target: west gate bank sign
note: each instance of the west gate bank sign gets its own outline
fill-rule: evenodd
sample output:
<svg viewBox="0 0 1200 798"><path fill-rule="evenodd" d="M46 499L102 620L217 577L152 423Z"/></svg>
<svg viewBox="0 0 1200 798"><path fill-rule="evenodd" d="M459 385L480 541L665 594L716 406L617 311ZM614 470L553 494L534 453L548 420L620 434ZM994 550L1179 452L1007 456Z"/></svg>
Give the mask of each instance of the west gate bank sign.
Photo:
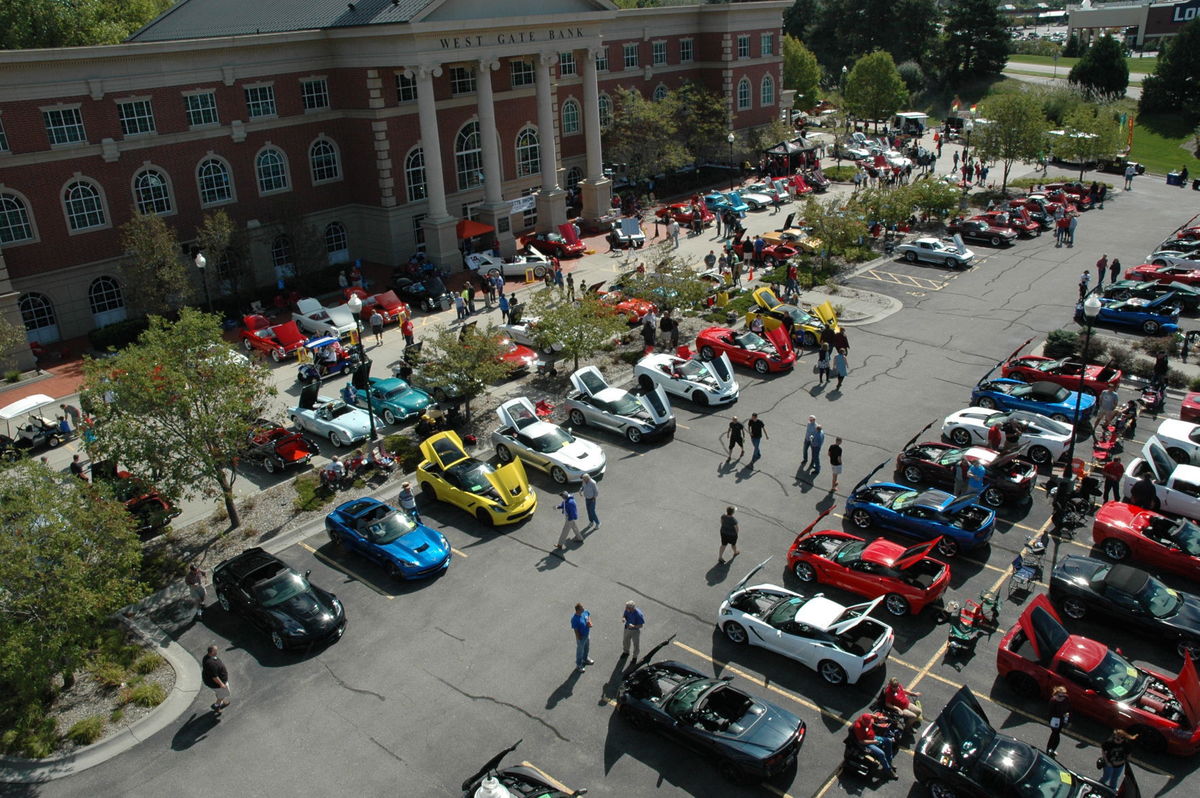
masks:
<svg viewBox="0 0 1200 798"><path fill-rule="evenodd" d="M441 49L462 49L481 48L496 45L554 42L586 38L581 28L574 28L544 29L513 32L484 33L471 35L439 38Z"/></svg>

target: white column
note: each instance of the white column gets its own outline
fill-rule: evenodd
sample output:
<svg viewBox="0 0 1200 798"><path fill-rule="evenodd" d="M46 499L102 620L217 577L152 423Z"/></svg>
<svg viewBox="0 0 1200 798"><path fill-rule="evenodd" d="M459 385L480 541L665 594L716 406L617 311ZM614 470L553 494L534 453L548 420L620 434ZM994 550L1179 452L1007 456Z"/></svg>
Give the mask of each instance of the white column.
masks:
<svg viewBox="0 0 1200 798"><path fill-rule="evenodd" d="M585 53L583 68L584 126L586 143L586 179L591 182L598 182L604 179L601 137L598 80L596 64L597 49L587 49Z"/></svg>
<svg viewBox="0 0 1200 798"><path fill-rule="evenodd" d="M480 127L482 155L485 181L484 182L485 203L489 205L499 205L502 201L502 191L503 177L499 150L493 90L491 80L491 72L499 67L498 61L485 59L478 62L476 86L477 96L477 111Z"/></svg>
<svg viewBox="0 0 1200 798"><path fill-rule="evenodd" d="M559 61L557 54L545 53L539 56L536 63L536 90L541 172L542 176L542 191L549 192L559 190L557 174L558 166L557 150L555 140L554 112L551 81L551 66Z"/></svg>
<svg viewBox="0 0 1200 798"><path fill-rule="evenodd" d="M447 211L443 165L437 119L436 103L432 81L433 77L442 75L441 66L429 67L422 66L408 72L416 77L422 151L424 156L428 211L428 220L439 221L450 217Z"/></svg>

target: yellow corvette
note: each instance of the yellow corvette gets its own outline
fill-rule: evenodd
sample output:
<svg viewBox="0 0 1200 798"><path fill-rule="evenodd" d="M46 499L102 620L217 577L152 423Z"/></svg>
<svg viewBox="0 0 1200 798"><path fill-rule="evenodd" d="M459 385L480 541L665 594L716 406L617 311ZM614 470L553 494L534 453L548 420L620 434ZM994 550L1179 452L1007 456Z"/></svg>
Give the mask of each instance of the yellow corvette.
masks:
<svg viewBox="0 0 1200 798"><path fill-rule="evenodd" d="M523 464L519 460L497 467L471 457L465 451L461 440L455 432L447 431L431 436L419 445L425 459L417 466L417 474L422 493L426 498L439 500L461 508L474 515L484 524L495 526L517 523L533 514L537 506L537 499L529 484Z"/></svg>
<svg viewBox="0 0 1200 798"><path fill-rule="evenodd" d="M782 303L769 287L756 288L753 295L756 304L749 309L746 315L747 327L757 317L762 319L766 332L786 323L790 325L793 345L812 348L817 347L822 331L828 326L836 332L838 328L837 317L832 305L827 301L807 311L795 305Z"/></svg>

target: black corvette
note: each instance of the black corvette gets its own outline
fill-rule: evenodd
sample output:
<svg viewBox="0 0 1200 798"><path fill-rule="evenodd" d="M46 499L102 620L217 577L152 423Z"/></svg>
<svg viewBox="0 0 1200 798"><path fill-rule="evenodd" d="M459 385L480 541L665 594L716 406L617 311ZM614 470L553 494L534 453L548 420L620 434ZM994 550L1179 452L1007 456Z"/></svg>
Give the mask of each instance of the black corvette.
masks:
<svg viewBox="0 0 1200 798"><path fill-rule="evenodd" d="M308 646L323 641L340 639L347 622L343 606L336 596L308 582L308 573L301 574L259 547L253 547L213 568L213 586L218 601L224 610L243 616L258 629L269 636L275 648L280 649Z"/></svg>
<svg viewBox="0 0 1200 798"><path fill-rule="evenodd" d="M507 796L511 798L573 798L587 793L587 788L571 791L528 763L502 768L498 767L504 757L516 749L523 742L519 740L492 758L475 774L462 783L463 798L477 798L481 796Z"/></svg>
<svg viewBox="0 0 1200 798"><path fill-rule="evenodd" d="M1080 556L1067 556L1056 566L1051 576L1049 596L1068 618L1081 619L1091 611L1108 623L1163 640L1176 642L1181 652L1187 652L1194 658L1200 657L1200 598L1168 587L1146 572L1131 566Z"/></svg>
<svg viewBox="0 0 1200 798"><path fill-rule="evenodd" d="M714 678L679 662L664 661L642 665L624 678L618 694L618 710L635 728L655 730L698 752L717 765L723 776L734 782L750 779L766 779L793 766L806 732L805 722L785 709L753 697L729 685L732 677Z"/></svg>
<svg viewBox="0 0 1200 798"><path fill-rule="evenodd" d="M1114 792L1095 781L1066 769L1048 755L1025 742L1001 733L991 726L980 705L968 687L962 686L938 715L923 731L916 745L913 758L914 778L925 787L932 798L1113 798Z"/></svg>

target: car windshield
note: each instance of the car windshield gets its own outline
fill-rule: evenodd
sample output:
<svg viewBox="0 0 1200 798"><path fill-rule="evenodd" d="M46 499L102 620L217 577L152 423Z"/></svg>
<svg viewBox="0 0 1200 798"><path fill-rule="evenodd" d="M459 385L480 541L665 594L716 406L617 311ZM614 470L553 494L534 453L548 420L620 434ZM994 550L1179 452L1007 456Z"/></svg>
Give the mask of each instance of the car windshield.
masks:
<svg viewBox="0 0 1200 798"><path fill-rule="evenodd" d="M799 610L806 602L807 598L797 596L785 598L769 610L766 620L772 626L777 628L783 624L794 620Z"/></svg>
<svg viewBox="0 0 1200 798"><path fill-rule="evenodd" d="M574 437L564 429L555 426L553 429L538 437L532 440L531 445L534 449L540 453L551 453L556 452L575 441Z"/></svg>
<svg viewBox="0 0 1200 798"><path fill-rule="evenodd" d="M867 545L862 541L852 541L844 544L837 550L832 558L834 562L845 564L859 560Z"/></svg>
<svg viewBox="0 0 1200 798"><path fill-rule="evenodd" d="M1108 649L1104 658L1088 675L1092 687L1114 701L1126 701L1141 694L1146 677L1121 656Z"/></svg>
<svg viewBox="0 0 1200 798"><path fill-rule="evenodd" d="M1074 776L1045 754L1038 752L1027 771L1013 784L1014 793L1022 798L1067 798L1074 788Z"/></svg>
<svg viewBox="0 0 1200 798"><path fill-rule="evenodd" d="M677 688L665 705L665 711L673 717L681 717L692 710L700 698L712 684L712 680L698 678Z"/></svg>
<svg viewBox="0 0 1200 798"><path fill-rule="evenodd" d="M488 494L495 495L495 490L487 476L495 471L491 465L477 460L470 459L454 465L447 472L455 477L461 489L477 494Z"/></svg>
<svg viewBox="0 0 1200 798"><path fill-rule="evenodd" d="M1192 556L1200 556L1200 527L1189 521L1181 521L1172 532L1172 537L1184 552Z"/></svg>
<svg viewBox="0 0 1200 798"><path fill-rule="evenodd" d="M627 393L618 398L609 401L609 408L614 414L626 416L636 416L644 413L644 409L640 402L631 394Z"/></svg>
<svg viewBox="0 0 1200 798"><path fill-rule="evenodd" d="M400 385L393 388L385 393L384 398L388 400L394 399L408 392L410 388L405 382Z"/></svg>
<svg viewBox="0 0 1200 798"><path fill-rule="evenodd" d="M333 403L329 406L329 418L335 418L349 414L353 413L355 409L341 402Z"/></svg>
<svg viewBox="0 0 1200 798"><path fill-rule="evenodd" d="M1183 603L1183 599L1178 592L1168 587L1154 578L1149 578L1142 590L1135 594L1139 604L1143 607L1153 616L1157 618L1165 618L1175 614Z"/></svg>
<svg viewBox="0 0 1200 798"><path fill-rule="evenodd" d="M755 333L747 332L735 336L736 343L740 347L749 350L762 350L768 348L768 344L766 340Z"/></svg>
<svg viewBox="0 0 1200 798"><path fill-rule="evenodd" d="M892 502L891 507L897 510L905 508L914 502L921 494L917 491L906 491L898 494Z"/></svg>
<svg viewBox="0 0 1200 798"><path fill-rule="evenodd" d="M255 586L254 590L258 601L263 607L271 607L279 605L296 596L306 593L310 590L310 585L304 575L289 569L281 571L271 579Z"/></svg>
<svg viewBox="0 0 1200 798"><path fill-rule="evenodd" d="M709 377L708 369L704 364L694 360L688 360L676 364L676 370L683 378L694 381L702 380Z"/></svg>
<svg viewBox="0 0 1200 798"><path fill-rule="evenodd" d="M405 514L397 512L392 512L367 527L365 535L371 543L385 545L393 542L416 528L416 524Z"/></svg>
<svg viewBox="0 0 1200 798"><path fill-rule="evenodd" d="M794 323L800 325L821 326L820 322L810 314L796 306L795 305L778 305L774 310L790 315Z"/></svg>

